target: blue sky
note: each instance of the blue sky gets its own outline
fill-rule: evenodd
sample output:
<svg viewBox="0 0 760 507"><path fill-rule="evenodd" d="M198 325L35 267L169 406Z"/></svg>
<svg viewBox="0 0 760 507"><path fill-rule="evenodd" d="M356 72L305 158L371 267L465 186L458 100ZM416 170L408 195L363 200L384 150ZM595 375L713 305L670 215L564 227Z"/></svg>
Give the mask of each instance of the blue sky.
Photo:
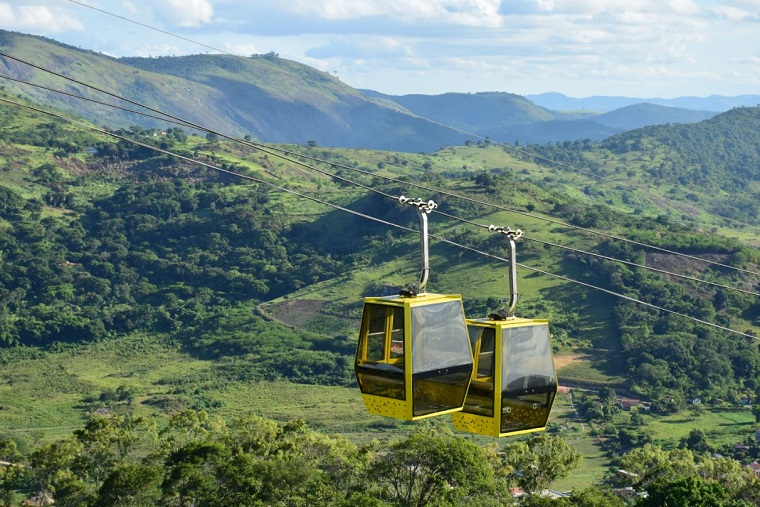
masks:
<svg viewBox="0 0 760 507"><path fill-rule="evenodd" d="M335 75L354 88L367 88L390 94L501 91L525 95L554 91L575 97L617 95L644 98L690 96L760 94L760 0L244 0L76 0L240 56L271 51ZM117 56L155 56L214 52L206 48L96 11L67 0L0 0L0 28L45 36L69 44Z"/></svg>

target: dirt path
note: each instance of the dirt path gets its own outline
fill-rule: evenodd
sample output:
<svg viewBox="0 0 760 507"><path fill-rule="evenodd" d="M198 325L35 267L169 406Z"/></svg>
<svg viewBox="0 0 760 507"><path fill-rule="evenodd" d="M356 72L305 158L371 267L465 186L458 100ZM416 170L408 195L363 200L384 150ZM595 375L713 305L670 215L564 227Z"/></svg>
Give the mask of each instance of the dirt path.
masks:
<svg viewBox="0 0 760 507"><path fill-rule="evenodd" d="M574 363L582 359L585 356L581 354L569 354L571 355L554 356L555 369L559 369Z"/></svg>

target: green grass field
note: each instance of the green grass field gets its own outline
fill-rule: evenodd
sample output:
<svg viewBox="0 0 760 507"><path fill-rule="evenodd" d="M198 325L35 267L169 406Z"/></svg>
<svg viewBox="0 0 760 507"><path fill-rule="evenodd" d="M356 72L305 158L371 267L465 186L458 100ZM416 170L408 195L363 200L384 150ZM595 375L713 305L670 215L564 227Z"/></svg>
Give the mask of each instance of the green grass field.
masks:
<svg viewBox="0 0 760 507"><path fill-rule="evenodd" d="M724 445L738 443L745 438L754 434L757 423L753 414L748 408L721 408L709 409L701 407L680 414L656 419L648 425L648 429L657 443L666 449L676 446L681 439L687 437L692 430L702 430L706 433L708 442L716 448Z"/></svg>

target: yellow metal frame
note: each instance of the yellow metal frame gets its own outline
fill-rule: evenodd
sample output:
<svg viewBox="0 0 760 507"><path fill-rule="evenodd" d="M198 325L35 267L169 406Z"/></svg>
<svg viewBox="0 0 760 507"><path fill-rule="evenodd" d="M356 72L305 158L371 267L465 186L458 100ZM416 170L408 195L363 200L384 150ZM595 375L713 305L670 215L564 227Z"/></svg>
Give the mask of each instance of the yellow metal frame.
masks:
<svg viewBox="0 0 760 507"><path fill-rule="evenodd" d="M382 362L390 364L397 364L402 361L402 357L391 358L394 328L393 323L393 308L401 305L392 305L381 304L385 307L386 313L384 333L384 357ZM369 334L368 323L364 321L369 318L369 315L365 315L361 326L364 335L364 339L360 339L359 343L364 345L361 353L361 357L366 358L367 357L369 342L368 334ZM376 301L367 301L370 299L381 299L379 298L366 298L365 303L371 302L376 304ZM405 322L407 317L405 310ZM404 331L406 334L406 324Z"/></svg>
<svg viewBox="0 0 760 507"><path fill-rule="evenodd" d="M389 307L404 307L404 380L405 400L397 399L362 393L362 397L367 411L372 414L412 421L419 420L460 411L462 407L439 411L419 416L414 415L414 403L412 373L412 308L441 302L458 300L461 306L461 295L446 295L430 293L426 293L411 297L396 296L378 297L368 297L364 298L364 304L376 304ZM366 348L368 341L366 336L360 336L359 342L364 344L361 357L366 358L367 354ZM386 346L390 345L392 329L386 323ZM368 332L368 325L362 321L361 334ZM393 358L385 357L390 365ZM390 349L386 348L386 357L390 353Z"/></svg>
<svg viewBox="0 0 760 507"><path fill-rule="evenodd" d="M522 430L505 432L501 432L502 390L502 366L503 356L501 352L503 348L503 332L505 328L533 325L548 325L548 320L538 319L514 318L502 321L466 319L467 325L495 329L493 376L491 383L477 377L479 355L473 355L474 361L471 387L490 384L491 398L493 402L493 416L488 416L462 411L452 414L453 425L458 430L493 437L503 437L531 433L545 430L546 426ZM476 350L480 350L480 340L477 341Z"/></svg>

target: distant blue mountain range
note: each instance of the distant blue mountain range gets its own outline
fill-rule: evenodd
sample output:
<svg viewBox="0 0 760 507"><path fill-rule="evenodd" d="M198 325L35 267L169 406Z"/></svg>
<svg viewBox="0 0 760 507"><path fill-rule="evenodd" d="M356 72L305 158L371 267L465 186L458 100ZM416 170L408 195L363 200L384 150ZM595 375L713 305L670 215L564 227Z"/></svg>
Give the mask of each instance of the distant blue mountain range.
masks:
<svg viewBox="0 0 760 507"><path fill-rule="evenodd" d="M695 110L718 112L723 112L733 108L746 106L753 107L760 105L760 95L743 95L731 97L716 95L705 97L684 96L670 99L658 98L637 98L617 96L594 96L583 98L569 97L560 93L551 92L524 96L538 106L557 111L574 111L583 110L595 112L607 112L627 106L644 103Z"/></svg>

